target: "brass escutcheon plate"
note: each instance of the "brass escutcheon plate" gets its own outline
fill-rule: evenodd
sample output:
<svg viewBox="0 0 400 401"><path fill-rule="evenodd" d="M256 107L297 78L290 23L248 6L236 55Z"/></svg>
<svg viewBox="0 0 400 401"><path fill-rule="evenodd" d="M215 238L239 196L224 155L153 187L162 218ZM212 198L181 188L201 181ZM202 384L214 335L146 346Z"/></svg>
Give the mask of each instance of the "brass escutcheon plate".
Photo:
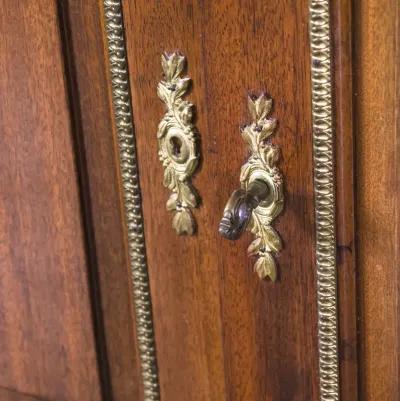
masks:
<svg viewBox="0 0 400 401"><path fill-rule="evenodd" d="M247 229L256 237L248 248L248 255L259 257L253 267L261 279L268 277L275 282L277 278L277 268L275 259L273 255L279 252L282 248L282 243L278 234L271 225L272 221L281 213L284 204L283 187L283 177L277 166L280 154L280 149L269 140L277 125L276 119L268 118L272 105L272 100L262 94L258 97L248 96L248 106L253 122L241 128L241 135L248 144L251 152L249 159L241 168L240 179L242 188L246 190L251 182L258 180L265 182L269 189L269 196L254 209Z"/></svg>
<svg viewBox="0 0 400 401"><path fill-rule="evenodd" d="M172 191L166 205L167 210L174 212L172 226L179 235L193 235L196 228L196 223L191 209L197 207L199 203L199 197L191 183L191 178L199 163L199 155L197 141L197 130L193 123L193 104L183 99L189 88L191 81L190 77L181 77L186 61L185 57L178 53L168 54L164 53L161 58L161 63L165 78L158 84L157 91L159 97L164 103L166 107L166 112L159 125L157 135L159 147L159 157L164 168L164 174L163 185Z"/></svg>

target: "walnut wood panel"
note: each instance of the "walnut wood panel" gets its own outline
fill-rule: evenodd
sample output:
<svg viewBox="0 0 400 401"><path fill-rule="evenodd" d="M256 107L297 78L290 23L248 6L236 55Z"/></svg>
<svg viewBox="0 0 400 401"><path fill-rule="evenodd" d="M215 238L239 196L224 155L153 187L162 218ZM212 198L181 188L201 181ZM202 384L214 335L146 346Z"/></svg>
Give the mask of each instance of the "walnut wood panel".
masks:
<svg viewBox="0 0 400 401"><path fill-rule="evenodd" d="M3 401L46 401L42 398L38 398L38 397L23 393L15 391L15 390L4 388L0 388L0 399Z"/></svg>
<svg viewBox="0 0 400 401"><path fill-rule="evenodd" d="M333 1L331 9L332 13L334 68L336 156L336 209L337 243L338 291L339 325L339 342L340 396L342 401L353 401L358 399L357 333L356 262L355 258L354 205L354 158L353 117L352 59L352 28L351 1Z"/></svg>
<svg viewBox="0 0 400 401"><path fill-rule="evenodd" d="M111 104L109 93L110 83L107 77L108 65L105 49L102 21L103 2L96 0L70 0L62 3L60 9L62 16L65 50L68 66L71 104L73 108L74 128L77 137L81 186L84 199L86 223L88 233L92 272L91 282L95 287L94 298L97 302L96 314L99 345L98 350L103 372L102 381L106 397L116 401L139 400L143 398L140 370L138 363L131 295L132 291L121 207L118 160L112 121Z"/></svg>
<svg viewBox="0 0 400 401"><path fill-rule="evenodd" d="M89 296L85 242L74 154L74 146L69 113L56 5L54 1L29 2L10 0L2 0L0 19L0 111L1 131L0 142L1 212L0 251L1 265L0 298L0 386L13 388L17 392L48 400L88 400L97 401L101 398Z"/></svg>
<svg viewBox="0 0 400 401"><path fill-rule="evenodd" d="M359 273L360 339L360 378L361 400L399 401L399 298L399 206L400 202L399 183L399 83L398 79L399 57L399 2L395 0L367 0L354 3L354 50L355 54L354 87L356 153L358 267Z"/></svg>
<svg viewBox="0 0 400 401"><path fill-rule="evenodd" d="M145 221L145 228L153 303L155 331L162 398L166 400L184 399L199 400L291 400L318 399L318 391L314 249L310 77L308 34L308 2L198 1L163 2L141 1L124 2L126 32ZM217 230L224 206L231 192L238 187L240 167L245 160L247 151L238 129L240 124L249 120L246 108L247 91L267 90L275 102L273 115L280 122L274 141L281 146L283 155L281 166L285 179L286 206L276 226L286 244L279 258L280 280L275 284L260 281L251 269L254 261L247 258L246 249L252 236L247 235L234 244L219 237ZM197 123L201 138L202 165L194 180L202 199L202 206L195 213L199 228L195 237L177 237L171 226L171 215L164 209L168 193L162 184L163 169L159 162L156 135L158 123L164 112L163 103L157 98L156 86L161 77L160 55L162 51L180 51L188 58L188 74L193 80L193 90L189 97L197 108Z"/></svg>

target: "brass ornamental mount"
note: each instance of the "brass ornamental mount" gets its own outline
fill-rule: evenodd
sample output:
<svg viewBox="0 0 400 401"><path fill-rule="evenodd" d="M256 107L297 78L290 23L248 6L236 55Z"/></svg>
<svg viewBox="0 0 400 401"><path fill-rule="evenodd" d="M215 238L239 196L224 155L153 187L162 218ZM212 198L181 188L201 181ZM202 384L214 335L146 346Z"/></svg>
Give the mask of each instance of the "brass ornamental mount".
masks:
<svg viewBox="0 0 400 401"><path fill-rule="evenodd" d="M124 211L124 217L127 229L125 233L130 257L130 276L132 283L132 297L135 307L137 349L140 358L142 383L144 396L143 401L160 401L160 394L152 312L152 307L146 253L146 245L144 235L144 226L135 141L135 133L133 127L133 116L131 104L128 65L123 24L122 5L120 0L103 0L104 10L103 17L106 30L111 91L113 100L114 128L116 132L119 151L119 165L121 174Z"/></svg>
<svg viewBox="0 0 400 401"><path fill-rule="evenodd" d="M335 161L334 119L333 112L335 103L333 94L334 82L332 70L334 69L332 61L334 52L331 28L331 5L329 0L309 0L309 30L310 34L312 99L313 140L314 180L315 223L316 231L316 242L315 246L318 323L319 381L320 401L339 401L341 385L339 371L338 308L336 247L336 230L335 226L336 216L335 202L336 198L335 185Z"/></svg>
<svg viewBox="0 0 400 401"><path fill-rule="evenodd" d="M319 401L339 401L341 384L339 372L338 320L337 272L335 226L336 215L335 206L334 153L335 148L333 116L333 95L332 60L333 46L331 31L331 9L329 0L310 0L307 20L310 32L310 43L312 95L313 139L314 181L316 228L316 245L315 250L317 287L315 291L318 305ZM129 248L132 289L137 327L137 347L141 362L142 385L145 401L156 401L161 399L156 355L150 290L149 283L139 181L133 125L133 116L130 102L129 77L123 21L121 0L103 0L104 11L103 16L107 39L108 59L110 70L110 84L113 97L114 127L118 135L121 174L123 187L127 242ZM265 195L262 186L257 188L258 184L244 188L250 206L252 219L260 206L253 208ZM282 187L280 186L278 198L282 204ZM249 160L257 153L251 144L252 154ZM251 228L252 222L247 226L248 220L244 219L244 226ZM233 224L227 219L227 230ZM261 256L256 263L264 264ZM280 246L279 236L276 241Z"/></svg>
<svg viewBox="0 0 400 401"><path fill-rule="evenodd" d="M280 172L276 165L280 154L279 148L271 143L271 136L274 132L277 124L275 119L268 118L272 105L272 99L268 99L263 93L258 97L248 96L248 106L253 122L241 128L241 135L250 147L251 155L245 164L241 167L240 180L241 188L233 192L226 205L219 229L220 234L230 240L237 240L246 229L253 233L255 238L248 248L248 256L259 256L253 267L261 279L268 277L275 282L277 277L277 269L274 254L278 253L282 247L281 239L271 225L272 221L279 215L283 208L283 180Z"/></svg>
<svg viewBox="0 0 400 401"><path fill-rule="evenodd" d="M159 147L159 157L164 168L164 175L163 184L172 192L166 204L167 210L173 211L174 215L172 224L178 235L186 234L191 235L195 232L195 221L191 209L197 207L199 203L199 196L191 184L191 178L199 163L199 156L197 142L197 130L193 123L193 104L181 98L188 92L191 78L180 76L185 67L185 57L178 53L168 54L164 53L161 58L161 63L165 78L158 84L157 91L159 98L166 104L166 112L159 125L157 135Z"/></svg>

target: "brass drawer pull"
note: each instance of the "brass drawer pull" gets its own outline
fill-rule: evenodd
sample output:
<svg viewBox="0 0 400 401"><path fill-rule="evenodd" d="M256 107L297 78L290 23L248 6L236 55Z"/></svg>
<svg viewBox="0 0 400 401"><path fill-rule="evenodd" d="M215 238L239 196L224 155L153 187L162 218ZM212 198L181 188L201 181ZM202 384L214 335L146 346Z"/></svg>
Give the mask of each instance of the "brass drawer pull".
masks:
<svg viewBox="0 0 400 401"><path fill-rule="evenodd" d="M274 282L277 277L276 263L273 254L279 252L282 247L281 239L271 225L272 221L282 212L284 202L283 193L283 183L282 176L276 165L279 158L280 149L269 141L276 127L276 119L268 118L273 102L263 94L258 97L248 96L248 107L254 122L241 128L241 135L250 147L251 155L241 169L240 178L241 188L233 192L226 205L219 227L219 233L228 239L235 240L239 238L246 228L254 234L255 238L248 248L249 255L255 255L259 257L253 267L261 279L268 277Z"/></svg>

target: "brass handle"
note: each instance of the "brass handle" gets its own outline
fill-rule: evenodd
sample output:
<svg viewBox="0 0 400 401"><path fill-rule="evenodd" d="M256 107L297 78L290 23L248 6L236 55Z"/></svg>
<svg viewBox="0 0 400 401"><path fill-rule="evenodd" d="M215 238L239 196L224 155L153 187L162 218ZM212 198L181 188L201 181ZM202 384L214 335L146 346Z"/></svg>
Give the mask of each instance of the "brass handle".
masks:
<svg viewBox="0 0 400 401"><path fill-rule="evenodd" d="M241 169L240 176L241 189L234 191L227 202L219 228L219 233L226 238L232 240L238 239L247 228L255 237L248 249L249 255L258 257L254 267L260 278L268 277L274 282L277 277L277 269L275 259L273 255L278 253L282 247L281 239L272 226L272 222L283 209L283 178L277 166L280 152L278 147L272 144L271 139L276 127L276 120L268 117L272 106L272 101L263 94L257 97L248 96L248 107L253 121L241 128L241 135L248 144L250 149L250 156Z"/></svg>
<svg viewBox="0 0 400 401"><path fill-rule="evenodd" d="M267 183L260 180L254 180L249 186L247 190L239 189L233 192L226 205L219 227L219 233L226 238L230 240L236 240L240 237L247 227L250 221L253 210L258 207L260 203L268 197L269 191Z"/></svg>

